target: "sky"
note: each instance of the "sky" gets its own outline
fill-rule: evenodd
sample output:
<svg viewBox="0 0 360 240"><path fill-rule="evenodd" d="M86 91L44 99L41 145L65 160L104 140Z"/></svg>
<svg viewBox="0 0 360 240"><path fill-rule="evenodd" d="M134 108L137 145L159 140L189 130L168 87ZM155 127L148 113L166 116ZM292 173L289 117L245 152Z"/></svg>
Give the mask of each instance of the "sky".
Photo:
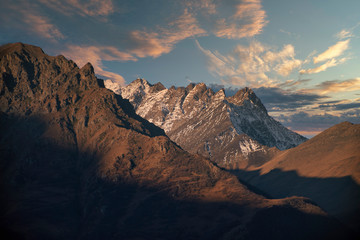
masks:
<svg viewBox="0 0 360 240"><path fill-rule="evenodd" d="M343 121L360 123L360 0L263 0L179 0L175 1L161 0L86 0L0 0L0 45L17 41L40 46L49 55L62 55L74 61L81 67L88 62L92 63L97 75L107 81L125 85L138 78L145 78L151 83L161 82L166 86L185 86L191 83L204 82L215 90L225 88L228 95L244 87L252 88L265 105L270 115L287 127L307 137L312 137L325 129Z"/></svg>

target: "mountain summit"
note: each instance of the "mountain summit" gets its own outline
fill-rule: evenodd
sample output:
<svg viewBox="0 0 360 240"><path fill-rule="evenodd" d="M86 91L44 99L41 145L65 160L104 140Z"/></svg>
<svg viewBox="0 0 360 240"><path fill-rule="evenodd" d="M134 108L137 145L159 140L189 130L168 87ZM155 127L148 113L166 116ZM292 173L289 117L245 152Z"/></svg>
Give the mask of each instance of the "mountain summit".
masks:
<svg viewBox="0 0 360 240"><path fill-rule="evenodd" d="M241 89L233 97L226 97L224 89L214 92L203 83L195 84L189 84L186 88L182 87L166 89L164 86L158 87L160 83L152 85L143 79L138 79L126 86L115 91L131 102L139 115L165 130L166 134L174 141L186 150L195 153L199 153L215 161L221 166L230 168L239 167L243 168L252 165L260 164L270 158L276 151L275 147L282 150L294 147L305 141L305 138L289 130L268 115L267 111L261 101L250 88Z"/></svg>

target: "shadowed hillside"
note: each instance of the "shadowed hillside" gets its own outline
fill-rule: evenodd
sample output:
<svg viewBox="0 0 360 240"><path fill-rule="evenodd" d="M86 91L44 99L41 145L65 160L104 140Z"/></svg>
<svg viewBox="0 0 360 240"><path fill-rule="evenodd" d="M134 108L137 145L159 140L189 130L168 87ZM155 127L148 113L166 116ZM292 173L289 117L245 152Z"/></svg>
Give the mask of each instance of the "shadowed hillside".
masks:
<svg viewBox="0 0 360 240"><path fill-rule="evenodd" d="M284 151L276 155L273 159L259 167L246 171L241 170L234 171L241 180L273 197L302 196L308 197L315 201L318 205L331 214L341 219L356 229L360 226L360 125L344 122L333 127L295 148Z"/></svg>

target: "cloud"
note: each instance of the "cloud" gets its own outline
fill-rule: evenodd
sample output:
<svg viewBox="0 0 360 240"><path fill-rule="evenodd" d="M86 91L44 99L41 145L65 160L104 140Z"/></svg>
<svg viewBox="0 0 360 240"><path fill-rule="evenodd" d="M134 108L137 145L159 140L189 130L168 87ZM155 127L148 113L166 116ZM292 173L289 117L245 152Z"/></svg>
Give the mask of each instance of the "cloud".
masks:
<svg viewBox="0 0 360 240"><path fill-rule="evenodd" d="M310 135L315 135L326 129L342 122L347 121L354 123L360 123L360 109L353 109L355 110L344 112L339 115L335 115L327 113L319 114L314 114L312 115L308 113L304 112L300 112L290 115L281 115L277 117L277 120L281 122L285 126L289 128L294 131L301 133L306 133Z"/></svg>
<svg viewBox="0 0 360 240"><path fill-rule="evenodd" d="M354 32L354 30L360 26L360 22L357 23L352 27L348 29L343 29L335 35L335 37L341 40L345 39L350 38L356 37L353 32Z"/></svg>
<svg viewBox="0 0 360 240"><path fill-rule="evenodd" d="M1 3L0 22L8 27L14 28L15 27L20 29L25 32L44 38L48 39L52 41L56 41L65 38L65 36L56 25L54 25L46 15L42 14L38 7L38 5L29 1L20 0L16 1L5 1Z"/></svg>
<svg viewBox="0 0 360 240"><path fill-rule="evenodd" d="M300 108L303 108L307 106L311 106L319 102L319 101L325 97L317 94L309 93L304 93L297 91L286 90L276 87L269 88L262 87L258 88L253 89L256 94L261 100L264 104L270 113L271 112L296 111Z"/></svg>
<svg viewBox="0 0 360 240"><path fill-rule="evenodd" d="M36 33L40 36L46 38L54 40L59 39L64 39L65 37L57 27L51 23L50 23L49 19L36 13L32 13L31 11L27 10L20 10L23 14L22 19L28 26L27 30L29 30Z"/></svg>
<svg viewBox="0 0 360 240"><path fill-rule="evenodd" d="M237 74L233 65L232 67L232 62L224 56L217 52L214 52L214 53L209 50L203 48L198 41L199 40L195 40L195 42L200 51L207 57L208 63L208 67L209 71L221 77L228 76L233 76Z"/></svg>
<svg viewBox="0 0 360 240"><path fill-rule="evenodd" d="M318 63L326 61L326 62L319 66L312 68L306 69L302 69L298 72L301 74L312 74L322 72L328 69L328 68L336 66L345 62L349 59L349 57L337 58L340 56L349 48L350 39L345 40L337 42L335 45L331 46L325 51L323 53L316 55L318 56L313 57L313 61L315 64ZM339 32L345 36L347 32L345 31L343 32ZM309 59L308 59L304 61L304 64L309 62ZM313 51L313 53L311 55L315 53Z"/></svg>
<svg viewBox="0 0 360 240"><path fill-rule="evenodd" d="M348 38L349 38L353 37L353 33L350 31L346 29L344 29L342 30L336 34L336 37L341 40Z"/></svg>
<svg viewBox="0 0 360 240"><path fill-rule="evenodd" d="M251 37L261 33L263 28L268 22L266 19L266 12L262 9L261 0L242 0L240 4L235 7L236 11L234 15L233 15L227 19L223 18L218 20L215 27L214 34L218 37L232 39L238 39L246 37Z"/></svg>
<svg viewBox="0 0 360 240"><path fill-rule="evenodd" d="M66 50L62 52L63 55L77 63L80 66L82 66L89 62L94 66L95 73L112 81L124 85L125 81L121 75L111 72L105 70L102 61L136 61L137 59L131 54L119 51L117 48L110 46L85 46L69 45Z"/></svg>
<svg viewBox="0 0 360 240"><path fill-rule="evenodd" d="M320 94L336 93L343 92L360 91L360 78L353 78L355 79L351 79L343 80L344 81L339 80L325 81L319 84L313 89L309 89L306 91L312 92L316 92Z"/></svg>
<svg viewBox="0 0 360 240"><path fill-rule="evenodd" d="M278 84L277 87L282 88L288 88L293 87L291 88L298 87L299 85L303 85L308 83L312 80L310 79L301 79L300 81L300 79L295 81L293 80L288 80L283 83Z"/></svg>
<svg viewBox="0 0 360 240"><path fill-rule="evenodd" d="M83 16L100 17L104 17L109 15L115 12L114 7L112 0L67 0L63 1L53 0L38 0L43 4L55 10L60 12L65 15L78 15Z"/></svg>
<svg viewBox="0 0 360 240"><path fill-rule="evenodd" d="M286 45L279 51L275 51L269 47L265 46L259 42L255 41L250 42L249 46L238 45L233 49L231 53L227 55L223 55L216 51L213 52L202 47L196 39L196 44L199 49L207 58L209 71L214 75L221 78L226 83L238 86L249 86L253 87L268 86L275 86L279 82L275 79L269 78L270 74L277 74L283 76L287 76L295 69L301 66L302 61L295 58L295 53L294 48L291 44Z"/></svg>
<svg viewBox="0 0 360 240"><path fill-rule="evenodd" d="M338 110L358 109L360 109L360 102L358 101L335 101L331 102L327 102L320 105L319 106L320 109L325 109L333 111L333 110L337 111Z"/></svg>
<svg viewBox="0 0 360 240"><path fill-rule="evenodd" d="M347 40L341 41L340 41L335 44L336 45L331 46L324 52L313 58L313 60L315 64L321 62L331 59L333 59L343 54L344 51L347 50L349 45L350 39Z"/></svg>
<svg viewBox="0 0 360 240"><path fill-rule="evenodd" d="M298 72L301 74L312 74L321 72L327 70L328 68L336 66L345 62L348 58L343 58L339 60L333 59L332 59L321 65L317 67L309 69L302 69Z"/></svg>
<svg viewBox="0 0 360 240"><path fill-rule="evenodd" d="M204 29L200 28L195 17L185 8L184 14L174 21L169 23L167 28L158 27L158 31L154 32L149 31L145 30L143 31L137 30L130 32L130 38L134 46L129 51L137 56L142 58L148 56L156 58L164 54L169 53L173 49L175 44L187 38L195 36L202 36L206 34L206 32Z"/></svg>
<svg viewBox="0 0 360 240"><path fill-rule="evenodd" d="M283 76L287 76L295 69L301 66L302 62L301 60L296 59L292 58L294 59L289 59L283 60L283 62L275 67L276 72L281 75Z"/></svg>

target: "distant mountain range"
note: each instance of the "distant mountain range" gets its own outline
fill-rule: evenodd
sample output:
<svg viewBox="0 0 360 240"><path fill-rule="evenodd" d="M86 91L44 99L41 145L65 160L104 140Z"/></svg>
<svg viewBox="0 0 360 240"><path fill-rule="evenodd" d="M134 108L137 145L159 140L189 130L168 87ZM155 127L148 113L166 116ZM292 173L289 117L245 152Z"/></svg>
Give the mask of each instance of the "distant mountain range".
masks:
<svg viewBox="0 0 360 240"><path fill-rule="evenodd" d="M258 165L270 159L278 149L282 150L295 147L307 139L286 128L269 116L266 109L252 90L248 88L241 89L233 97L226 97L223 89L215 93L203 83L189 85L185 88L183 87L166 89L161 83L152 85L143 79L138 79L124 87L119 87L113 84L106 86L130 101L139 115L163 129L169 137L187 151L208 157L222 167L231 168L244 168L254 165Z"/></svg>
<svg viewBox="0 0 360 240"><path fill-rule="evenodd" d="M96 78L93 68L90 63L81 68L62 56L53 57L46 55L39 47L18 43L0 46L0 235L5 239L351 239L352 231L318 207L311 200L301 197L289 197L282 199L269 199L250 190L233 175L217 166L207 158L187 152L168 138L163 130L137 115L129 101L105 88L102 80ZM300 136L284 130L287 134L274 136L276 130L260 129L244 129L240 122L237 129L232 125L234 135L240 130L246 133L249 142L256 141L262 131L270 133L263 138L262 143L275 139L274 146L290 146L299 142L295 141L286 145L286 135L303 140ZM254 99L251 90L245 89L242 96L226 99L223 106L234 111L234 115L253 107L256 111L255 117L264 112L263 107ZM189 112L196 110L191 116L195 117L204 105L214 101L216 94L208 94L211 101L207 102L205 93L197 94L202 84L189 89L191 103L182 102L182 110ZM162 86L158 84L150 90L160 94ZM283 128L275 122L269 120L270 127ZM245 120L252 124L257 122L248 116ZM228 117L227 112L219 111L220 116ZM164 112L168 111L176 113L171 108L164 108ZM179 106L174 98L174 108ZM174 94L182 91L173 89ZM239 110L231 105L241 106Z"/></svg>

